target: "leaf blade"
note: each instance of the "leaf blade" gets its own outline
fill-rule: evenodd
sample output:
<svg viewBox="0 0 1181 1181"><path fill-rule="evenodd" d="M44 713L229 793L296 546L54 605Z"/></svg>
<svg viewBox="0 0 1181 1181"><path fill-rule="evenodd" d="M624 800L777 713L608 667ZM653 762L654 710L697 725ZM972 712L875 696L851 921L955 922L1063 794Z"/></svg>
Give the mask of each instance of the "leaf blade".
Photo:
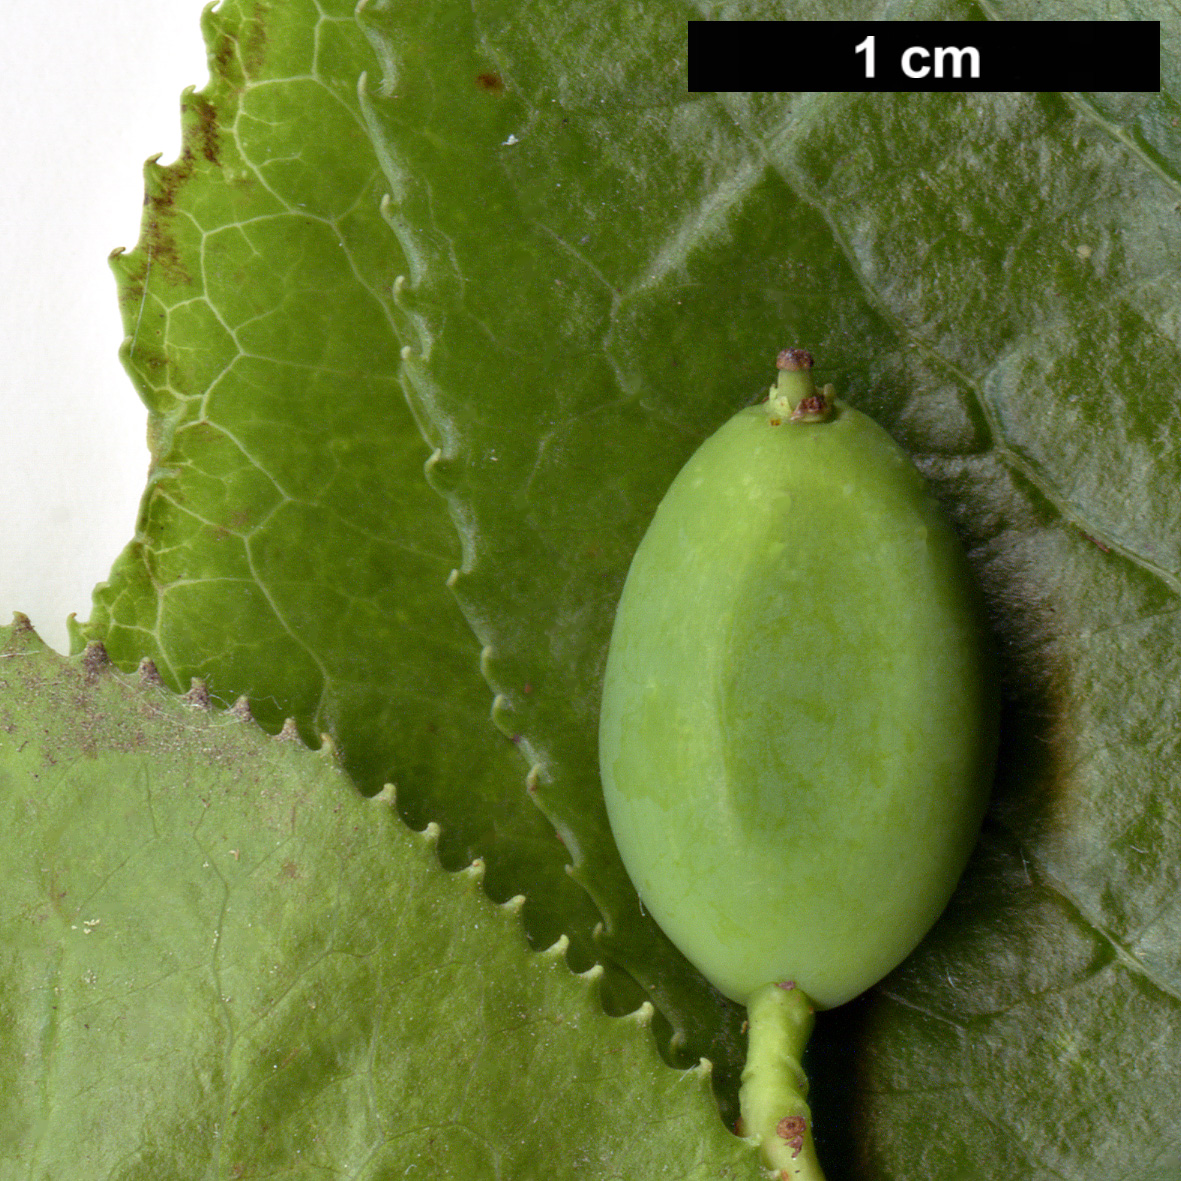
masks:
<svg viewBox="0 0 1181 1181"><path fill-rule="evenodd" d="M439 821L444 861L454 868L481 854L495 898L527 892L526 922L538 947L569 934L574 965L585 969L597 958L591 937L599 913L565 872L565 851L524 790L526 770L515 747L487 724L489 702L478 672L479 648L443 585L459 556L453 525L421 475L430 451L401 392L400 342L393 328L391 285L405 263L382 214L383 179L358 112L357 78L376 63L346 4L273 6L240 0L203 17L211 62L210 87L183 98L184 148L175 165L146 165L147 202L140 245L113 259L127 331L123 360L149 410L153 460L135 536L99 589L83 639L101 639L125 669L150 656L174 689L199 676L222 705L245 695L256 718L275 731L291 716L307 742L329 733L357 781L370 793L397 781L400 809L416 828Z"/></svg>
<svg viewBox="0 0 1181 1181"><path fill-rule="evenodd" d="M669 1168L686 1177L753 1178L759 1171L752 1148L727 1132L716 1117L707 1071L679 1072L662 1064L641 1019L605 1017L598 993L600 971L574 976L566 965L564 940L545 953L531 952L520 928L520 901L496 906L483 894L481 865L451 875L437 865L437 830L409 833L393 813L392 797L361 798L325 749L317 755L227 714L188 706L167 691L104 668L95 650L69 661L45 649L25 621L0 632L6 684L1 689L0 799L6 899L0 961L7 1035L0 1046L0 1115L7 1131L0 1153L7 1166L48 1176L97 1175L125 1178L355 1175L618 1177L651 1175Z"/></svg>

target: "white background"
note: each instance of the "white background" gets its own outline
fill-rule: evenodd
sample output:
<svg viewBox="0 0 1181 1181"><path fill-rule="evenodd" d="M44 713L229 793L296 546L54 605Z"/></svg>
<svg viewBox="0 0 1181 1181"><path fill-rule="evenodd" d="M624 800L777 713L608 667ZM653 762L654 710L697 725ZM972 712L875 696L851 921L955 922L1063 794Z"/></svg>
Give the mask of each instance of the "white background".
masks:
<svg viewBox="0 0 1181 1181"><path fill-rule="evenodd" d="M0 55L0 377L0 623L8 623L14 610L26 612L45 641L65 651L67 613L89 618L91 590L131 538L147 467L146 412L116 354L123 334L107 255L118 245L131 249L138 239L144 158L162 152L161 164L174 160L180 149L179 96L188 84L202 89L208 78L200 21L202 0L108 0L68 5L5 4Z"/></svg>

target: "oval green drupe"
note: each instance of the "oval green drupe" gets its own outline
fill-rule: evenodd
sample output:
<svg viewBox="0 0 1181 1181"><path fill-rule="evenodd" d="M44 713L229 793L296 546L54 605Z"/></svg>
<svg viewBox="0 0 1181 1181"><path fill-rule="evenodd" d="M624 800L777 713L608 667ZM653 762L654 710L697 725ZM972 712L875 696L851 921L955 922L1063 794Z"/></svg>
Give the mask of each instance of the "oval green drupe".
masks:
<svg viewBox="0 0 1181 1181"><path fill-rule="evenodd" d="M672 484L635 556L619 604L608 658L600 728L601 771L610 820L623 860L644 905L669 937L718 989L743 1004L767 983L791 980L820 1008L842 1004L876 982L908 955L946 905L975 841L991 780L995 748L996 700L980 604L960 541L917 470L884 430L861 412L816 394L806 371L791 375L767 404L742 410L701 446Z"/></svg>

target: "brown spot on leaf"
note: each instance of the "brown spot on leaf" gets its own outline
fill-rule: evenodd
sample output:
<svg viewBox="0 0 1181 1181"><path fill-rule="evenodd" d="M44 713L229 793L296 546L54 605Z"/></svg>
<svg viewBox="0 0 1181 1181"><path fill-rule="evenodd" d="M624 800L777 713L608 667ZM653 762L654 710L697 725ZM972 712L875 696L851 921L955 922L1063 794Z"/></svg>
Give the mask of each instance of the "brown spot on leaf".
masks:
<svg viewBox="0 0 1181 1181"><path fill-rule="evenodd" d="M238 32L238 40L243 68L247 76L252 78L258 75L265 65L268 46L267 30L270 26L269 15L272 4L266 0L260 0L252 5L252 19L244 20Z"/></svg>
<svg viewBox="0 0 1181 1181"><path fill-rule="evenodd" d="M254 523L256 516L253 505L247 505L228 516L225 528L234 532L240 532L246 529Z"/></svg>
<svg viewBox="0 0 1181 1181"><path fill-rule="evenodd" d="M252 721L253 717L247 697L243 695L238 697L228 711L233 716L242 721Z"/></svg>
<svg viewBox="0 0 1181 1181"><path fill-rule="evenodd" d="M91 641L86 647L82 662L87 683L92 683L105 671L110 668L111 662L108 653L101 641Z"/></svg>
<svg viewBox="0 0 1181 1181"><path fill-rule="evenodd" d="M491 71L478 73L476 80L477 86L488 93L499 94L503 93L504 87L504 83L502 78L498 73Z"/></svg>
<svg viewBox="0 0 1181 1181"><path fill-rule="evenodd" d="M211 74L214 79L240 90L246 80L257 77L266 63L268 15L271 4L265 0L254 0L249 16L235 20L218 13L209 18L210 31L207 35L210 39Z"/></svg>
<svg viewBox="0 0 1181 1181"><path fill-rule="evenodd" d="M215 165L219 165L220 141L217 112L212 102L201 93L193 93L187 97L188 108L195 112L195 118L191 126L192 136L205 159Z"/></svg>
<svg viewBox="0 0 1181 1181"><path fill-rule="evenodd" d="M154 661L145 656L141 661L138 669L141 685L161 688L165 685Z"/></svg>
<svg viewBox="0 0 1181 1181"><path fill-rule="evenodd" d="M218 34L209 48L213 76L228 77L230 73L230 67L235 55L236 39L226 31L222 30Z"/></svg>

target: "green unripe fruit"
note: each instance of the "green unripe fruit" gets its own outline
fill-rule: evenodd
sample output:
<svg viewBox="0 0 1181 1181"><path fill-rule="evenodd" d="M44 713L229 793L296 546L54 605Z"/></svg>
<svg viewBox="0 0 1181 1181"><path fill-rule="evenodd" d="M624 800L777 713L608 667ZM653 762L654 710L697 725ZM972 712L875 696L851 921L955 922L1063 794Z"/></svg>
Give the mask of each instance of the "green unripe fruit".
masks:
<svg viewBox="0 0 1181 1181"><path fill-rule="evenodd" d="M601 771L612 830L639 897L666 934L720 991L742 1003L769 983L792 980L818 1008L840 1005L875 983L909 954L946 905L976 839L991 778L995 746L996 702L979 602L960 541L917 470L884 430L867 416L812 388L808 354L793 350L768 403L740 411L692 456L667 493L633 561L618 609L607 665L600 734Z"/></svg>

